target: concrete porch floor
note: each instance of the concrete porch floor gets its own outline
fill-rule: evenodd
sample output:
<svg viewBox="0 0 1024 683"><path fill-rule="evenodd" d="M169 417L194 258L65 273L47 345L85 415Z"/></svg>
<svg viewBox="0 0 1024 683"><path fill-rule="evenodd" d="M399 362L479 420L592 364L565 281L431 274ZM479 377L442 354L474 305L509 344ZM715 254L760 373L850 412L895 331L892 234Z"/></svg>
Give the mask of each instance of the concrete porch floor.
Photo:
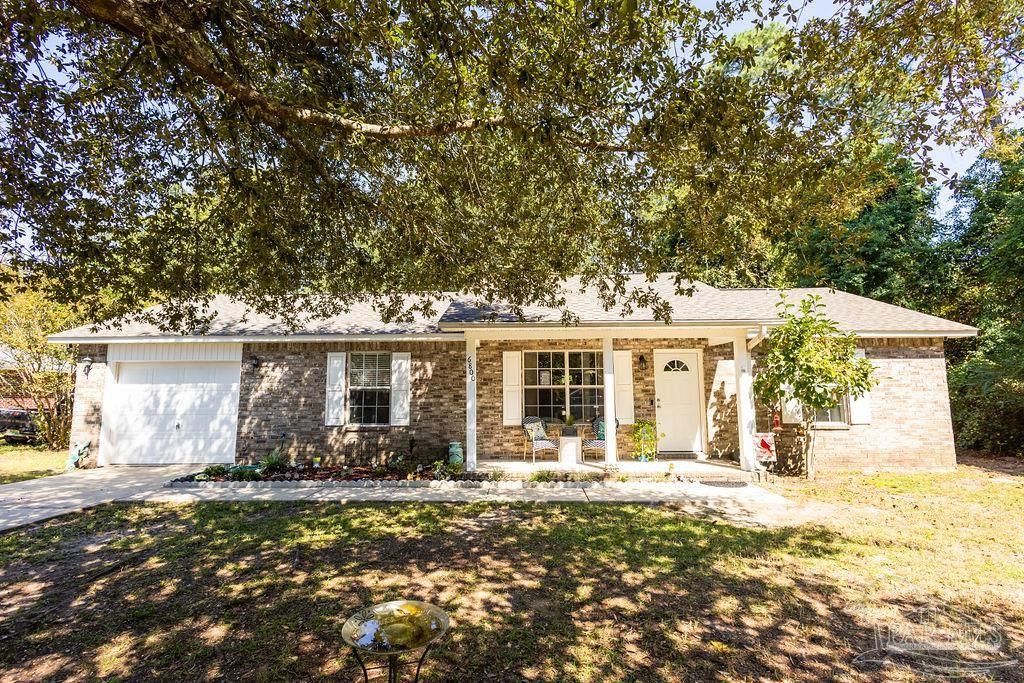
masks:
<svg viewBox="0 0 1024 683"><path fill-rule="evenodd" d="M666 476L677 476L687 480L707 482L749 482L758 478L756 474L743 470L735 463L719 460L666 459L649 462L640 462L632 460L618 461L611 470L611 477L621 476L638 480L665 480ZM482 459L477 462L477 471L484 473L499 471L511 479L528 479L533 473L541 471L584 473L602 473L606 467L604 461L592 460L568 466L552 459L539 460L535 463L530 460L494 459Z"/></svg>

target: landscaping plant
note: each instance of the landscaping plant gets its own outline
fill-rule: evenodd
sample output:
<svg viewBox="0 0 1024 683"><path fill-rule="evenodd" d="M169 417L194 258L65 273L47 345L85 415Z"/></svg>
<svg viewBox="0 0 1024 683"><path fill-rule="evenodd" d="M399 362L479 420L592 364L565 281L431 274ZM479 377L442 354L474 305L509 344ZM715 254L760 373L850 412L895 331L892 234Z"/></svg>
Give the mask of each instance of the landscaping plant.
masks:
<svg viewBox="0 0 1024 683"><path fill-rule="evenodd" d="M282 448L279 446L272 450L261 462L259 468L261 473L269 475L283 473L288 470L289 466L282 452Z"/></svg>
<svg viewBox="0 0 1024 683"><path fill-rule="evenodd" d="M637 460L642 461L650 461L656 458L659 438L664 435L658 433L656 422L651 420L642 419L635 422L632 429L631 435L634 446L634 454Z"/></svg>
<svg viewBox="0 0 1024 683"><path fill-rule="evenodd" d="M874 385L873 366L866 358L856 358L856 335L844 331L823 313L820 297L813 295L805 297L798 305L790 304L783 293L778 306L783 324L773 329L765 344L765 353L758 359L754 384L755 392L768 403L779 408L792 400L802 405L802 420L811 437L802 442L807 476L814 477L813 445L813 429L816 412L836 406L845 396L860 397Z"/></svg>

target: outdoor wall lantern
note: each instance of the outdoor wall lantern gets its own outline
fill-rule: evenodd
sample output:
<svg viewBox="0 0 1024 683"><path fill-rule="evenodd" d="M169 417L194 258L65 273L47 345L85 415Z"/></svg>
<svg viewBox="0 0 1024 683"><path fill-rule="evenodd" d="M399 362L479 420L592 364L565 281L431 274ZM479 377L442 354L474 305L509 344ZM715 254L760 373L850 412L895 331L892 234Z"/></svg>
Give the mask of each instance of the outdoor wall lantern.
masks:
<svg viewBox="0 0 1024 683"><path fill-rule="evenodd" d="M647 367L647 361L644 355L640 355L638 361L638 366L641 371L646 371Z"/></svg>
<svg viewBox="0 0 1024 683"><path fill-rule="evenodd" d="M83 368L83 372L86 378L90 374L93 363L93 359L90 357L84 357L82 360Z"/></svg>
<svg viewBox="0 0 1024 683"><path fill-rule="evenodd" d="M261 362L259 358L255 356L250 356L247 361L247 364L254 370L260 368Z"/></svg>

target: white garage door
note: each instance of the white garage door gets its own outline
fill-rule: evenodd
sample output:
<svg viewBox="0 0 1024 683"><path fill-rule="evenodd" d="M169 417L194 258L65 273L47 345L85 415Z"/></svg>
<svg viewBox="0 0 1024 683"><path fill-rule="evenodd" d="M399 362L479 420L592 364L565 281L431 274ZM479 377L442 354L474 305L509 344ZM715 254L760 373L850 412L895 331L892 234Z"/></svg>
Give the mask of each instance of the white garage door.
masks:
<svg viewBox="0 0 1024 683"><path fill-rule="evenodd" d="M107 396L103 419L105 462L116 464L234 463L235 454L240 368L239 362L163 362L159 363L120 363L117 370L116 384Z"/></svg>

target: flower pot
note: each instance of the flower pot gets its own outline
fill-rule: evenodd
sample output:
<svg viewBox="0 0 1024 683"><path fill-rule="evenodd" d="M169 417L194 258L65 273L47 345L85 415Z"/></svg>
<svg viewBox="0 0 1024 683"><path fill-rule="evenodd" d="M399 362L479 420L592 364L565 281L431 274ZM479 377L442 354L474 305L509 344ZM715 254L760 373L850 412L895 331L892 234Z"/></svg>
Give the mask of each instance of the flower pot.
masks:
<svg viewBox="0 0 1024 683"><path fill-rule="evenodd" d="M561 435L567 437L574 437L578 436L578 428L575 426L565 426L561 428Z"/></svg>

